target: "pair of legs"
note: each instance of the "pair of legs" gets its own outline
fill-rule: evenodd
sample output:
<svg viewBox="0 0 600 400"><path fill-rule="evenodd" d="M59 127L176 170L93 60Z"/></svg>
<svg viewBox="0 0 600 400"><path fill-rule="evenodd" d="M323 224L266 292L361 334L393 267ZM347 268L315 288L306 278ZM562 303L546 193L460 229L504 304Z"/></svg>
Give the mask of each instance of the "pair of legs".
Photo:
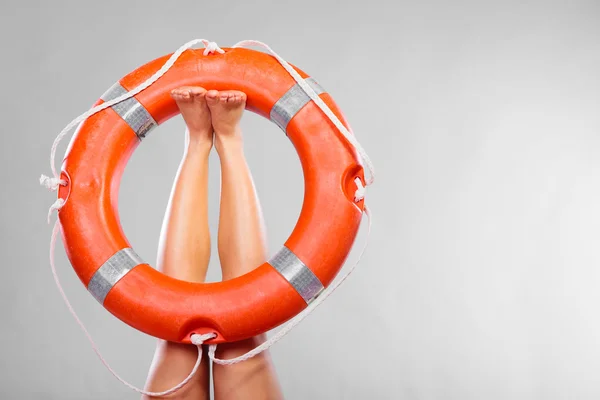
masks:
<svg viewBox="0 0 600 400"><path fill-rule="evenodd" d="M208 221L208 156L214 146L219 155L221 166L221 191L218 242L218 249L224 281L239 276L262 264L267 258L263 220L251 175L244 156L239 122L245 107L246 95L238 91L208 91L199 87L182 87L171 92L187 125L184 156L178 171L164 218L160 241L157 265L162 272L178 279L203 283L207 271L211 248ZM280 399L282 395L268 354L264 353L247 361L229 366L213 365L214 399ZM179 383L188 375L197 359L197 346L159 341L149 373L146 390L163 391ZM165 398L174 399L209 399L210 368L205 349L201 367L195 376L183 389ZM263 335L240 342L218 345L217 358L232 358L247 352L266 339Z"/></svg>

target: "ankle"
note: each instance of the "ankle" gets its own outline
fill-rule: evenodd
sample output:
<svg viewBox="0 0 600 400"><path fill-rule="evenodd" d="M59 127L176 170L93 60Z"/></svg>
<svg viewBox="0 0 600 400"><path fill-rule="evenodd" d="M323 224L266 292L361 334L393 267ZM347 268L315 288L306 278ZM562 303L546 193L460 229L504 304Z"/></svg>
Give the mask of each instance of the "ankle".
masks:
<svg viewBox="0 0 600 400"><path fill-rule="evenodd" d="M214 146L218 153L222 154L233 151L234 152L243 150L243 142L241 134L225 135L219 134L215 134Z"/></svg>
<svg viewBox="0 0 600 400"><path fill-rule="evenodd" d="M198 142L203 141L208 141L212 142L214 134L213 135L213 130L212 126L202 127L191 127L188 125L186 125L186 130L185 135L186 141L194 141Z"/></svg>
<svg viewBox="0 0 600 400"><path fill-rule="evenodd" d="M212 136L204 135L189 135L185 141L185 146L186 152L210 152L214 144Z"/></svg>

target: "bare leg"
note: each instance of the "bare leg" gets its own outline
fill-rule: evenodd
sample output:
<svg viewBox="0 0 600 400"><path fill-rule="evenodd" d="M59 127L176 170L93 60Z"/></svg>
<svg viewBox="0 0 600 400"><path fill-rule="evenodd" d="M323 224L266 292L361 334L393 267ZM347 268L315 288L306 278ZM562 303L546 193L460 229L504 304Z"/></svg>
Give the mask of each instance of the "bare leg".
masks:
<svg viewBox="0 0 600 400"><path fill-rule="evenodd" d="M208 157L213 144L213 131L210 119L210 112L206 104L204 88L196 87L183 87L172 92L172 97L176 100L187 126L184 156L178 171L162 226L157 267L167 275L186 281L203 282L205 278L210 256L210 240L208 224ZM151 366L145 390L156 391L164 391L179 383L190 373L197 358L197 347L160 340ZM198 372L190 382L179 391L164 398L173 399L209 399L209 381L210 377L208 361L205 357Z"/></svg>
<svg viewBox="0 0 600 400"><path fill-rule="evenodd" d="M218 242L219 255L224 281L239 276L262 264L266 259L267 255L264 225L258 200L251 175L244 156L242 138L239 122L245 107L246 94L236 91L225 91L219 92L212 90L205 95L211 112L212 122L215 132L215 147L220 157L221 169L221 197ZM267 352L243 362L229 366L213 365L215 399L279 399L283 398L276 375ZM265 334L244 341L219 345L217 349L217 358L232 358L243 354L265 341Z"/></svg>

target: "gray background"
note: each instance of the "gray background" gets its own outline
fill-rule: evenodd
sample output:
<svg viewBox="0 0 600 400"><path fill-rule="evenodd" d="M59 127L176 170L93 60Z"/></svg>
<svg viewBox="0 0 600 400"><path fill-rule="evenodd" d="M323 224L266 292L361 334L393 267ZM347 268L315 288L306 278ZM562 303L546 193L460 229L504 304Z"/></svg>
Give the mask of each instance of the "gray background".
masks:
<svg viewBox="0 0 600 400"><path fill-rule="evenodd" d="M600 2L510 2L274 1L168 1L34 2L4 0L0 6L2 144L0 148L0 172L4 187L0 204L3 269L0 297L0 398L5 399L137 399L104 369L65 307L52 280L47 258L50 227L45 224L46 210L56 197L37 184L39 173L49 173L48 155L53 138L70 120L87 109L114 81L151 59L167 54L192 38L206 37L226 47L242 39L260 39L315 77L336 98L377 167L378 177L367 198L375 217L371 244L360 268L337 293L271 351L288 399L600 399L600 156ZM133 156L122 181L120 208L123 226L134 248L147 260L155 260L159 231L171 184L183 150L183 121L179 116L155 130ZM271 252L277 250L291 232L301 207L303 177L293 148L275 125L249 114L244 117L247 154L264 208ZM57 261L65 289L111 365L132 383L143 385L154 347L154 339L134 331L101 308L77 280L59 244ZM218 158L211 158L211 229L215 235L218 211ZM212 259L210 280L219 279L217 257ZM354 260L366 233L362 230L350 259Z"/></svg>

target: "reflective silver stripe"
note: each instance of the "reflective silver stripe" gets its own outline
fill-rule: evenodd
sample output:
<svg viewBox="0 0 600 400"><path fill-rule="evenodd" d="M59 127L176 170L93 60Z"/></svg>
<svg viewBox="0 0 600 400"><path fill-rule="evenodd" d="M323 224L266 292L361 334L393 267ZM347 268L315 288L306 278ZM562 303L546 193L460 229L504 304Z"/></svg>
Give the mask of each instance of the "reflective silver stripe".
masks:
<svg viewBox="0 0 600 400"><path fill-rule="evenodd" d="M152 129L158 125L150 114L136 98L132 97L112 106L112 108L132 129L141 141L148 133ZM128 92L118 81L102 95L101 99L106 102L114 99Z"/></svg>
<svg viewBox="0 0 600 400"><path fill-rule="evenodd" d="M285 132L288 124L293 117L309 102L311 101L310 97L306 94L299 84L296 84L285 93L274 105L270 113L270 119L274 122ZM304 81L318 94L324 93L324 89L312 78L308 78Z"/></svg>
<svg viewBox="0 0 600 400"><path fill-rule="evenodd" d="M88 284L88 291L95 297L97 301L103 304L107 295L114 285L130 271L136 266L145 263L132 248L124 248L113 255L95 272Z"/></svg>
<svg viewBox="0 0 600 400"><path fill-rule="evenodd" d="M324 288L323 285L315 274L290 250L284 246L280 251L267 262L274 267L295 289L303 298L307 304L314 300Z"/></svg>

